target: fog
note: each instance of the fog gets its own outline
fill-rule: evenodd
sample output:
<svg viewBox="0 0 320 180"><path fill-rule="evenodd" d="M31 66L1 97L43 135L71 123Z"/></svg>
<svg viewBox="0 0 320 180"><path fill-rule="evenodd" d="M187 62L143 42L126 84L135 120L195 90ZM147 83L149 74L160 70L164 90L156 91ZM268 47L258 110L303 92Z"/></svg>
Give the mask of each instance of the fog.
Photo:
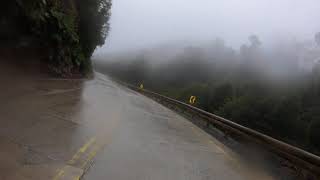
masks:
<svg viewBox="0 0 320 180"><path fill-rule="evenodd" d="M320 30L320 13L319 9L320 5L320 0L226 0L222 1L214 0L117 0L113 1L111 21L111 30L104 46L96 50L95 56L117 52L133 51L168 43L187 43L205 42L213 40L218 37L224 39L227 44L237 49L242 44L246 42L249 35L254 34L258 36L265 46L272 44L274 40L285 39L308 39L313 38L314 34Z"/></svg>
<svg viewBox="0 0 320 180"><path fill-rule="evenodd" d="M320 155L319 131L320 123L320 23L320 0L223 0L137 0L133 1L125 0L114 0L111 22L111 30L105 45L95 51L94 66L96 71L104 73L114 78L138 87L142 84L144 88L187 103L190 96L197 96L197 102L194 106L223 117L276 138L306 149Z"/></svg>

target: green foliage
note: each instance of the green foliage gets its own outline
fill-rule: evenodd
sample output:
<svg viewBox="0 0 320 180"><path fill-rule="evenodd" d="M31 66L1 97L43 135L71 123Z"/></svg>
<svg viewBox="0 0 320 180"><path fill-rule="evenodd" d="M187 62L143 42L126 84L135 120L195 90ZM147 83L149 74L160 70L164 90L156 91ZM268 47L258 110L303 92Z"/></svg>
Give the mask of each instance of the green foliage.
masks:
<svg viewBox="0 0 320 180"><path fill-rule="evenodd" d="M109 25L108 22L110 14L111 2L110 0L83 0L79 1L71 0L15 0L15 3L19 10L19 22L27 22L28 35L41 40L42 44L49 49L48 60L48 64L51 71L57 75L62 76L70 75L73 73L79 73L84 74L90 71L91 65L90 58L97 45L102 45L109 29Z"/></svg>
<svg viewBox="0 0 320 180"><path fill-rule="evenodd" d="M320 126L320 120L319 118L317 119L312 121L310 125L308 130L308 134L309 144L316 149L320 149L320 140L319 142L320 136L320 130L319 132Z"/></svg>
<svg viewBox="0 0 320 180"><path fill-rule="evenodd" d="M112 4L110 0L77 0L78 4L79 16L80 19L79 24L79 35L82 49L83 49L85 57L90 57L92 53L97 46L103 45L106 38L108 34L109 28L110 9Z"/></svg>
<svg viewBox="0 0 320 180"><path fill-rule="evenodd" d="M213 111L212 112L231 100L233 97L233 89L231 85L227 83L225 84L223 84L215 88L211 94L211 95L208 106L209 111Z"/></svg>
<svg viewBox="0 0 320 180"><path fill-rule="evenodd" d="M258 59L260 62L263 56L259 55L257 47L253 48L249 46L244 50L240 51L238 55L238 61L230 62L235 55L222 45L214 46L211 52L214 52L212 59L206 60L201 50L194 48L189 48L179 56L178 54L172 61L156 66L152 66L152 60L148 61L147 56L130 57L118 60L113 63L98 66L104 68L100 70L123 80L133 84L144 83L145 88L179 100L188 103L190 96L196 96L197 100L195 106L207 111L221 116L243 125L314 152L320 154L320 82L320 77L316 69L312 72L299 74L295 74L294 79L288 78L270 79L270 76L266 75L258 65L251 63ZM260 43L256 37L251 37L252 43L258 46ZM242 58L247 58L251 61L244 60L238 63ZM290 70L291 66L285 66ZM277 57L272 54L272 58Z"/></svg>

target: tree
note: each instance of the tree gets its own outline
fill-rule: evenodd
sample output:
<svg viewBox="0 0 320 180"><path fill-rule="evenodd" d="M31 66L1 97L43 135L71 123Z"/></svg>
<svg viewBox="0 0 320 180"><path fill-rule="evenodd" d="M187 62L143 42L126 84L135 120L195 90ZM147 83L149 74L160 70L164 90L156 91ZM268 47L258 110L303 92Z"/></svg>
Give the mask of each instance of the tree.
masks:
<svg viewBox="0 0 320 180"><path fill-rule="evenodd" d="M213 110L217 110L222 106L230 99L233 97L233 90L232 86L228 83L225 83L217 87L213 90L211 98L209 103L210 107L209 109L213 111Z"/></svg>
<svg viewBox="0 0 320 180"><path fill-rule="evenodd" d="M110 15L110 11L112 3L111 0L78 0L77 3L79 14L79 31L80 41L81 45L86 57L89 58L93 52L96 47L103 45L108 34L110 28L109 23Z"/></svg>
<svg viewBox="0 0 320 180"><path fill-rule="evenodd" d="M51 72L57 75L62 76L70 75L74 73L78 73L85 74L90 72L91 66L90 58L95 48L103 44L108 33L111 3L111 0L14 0L13 2L5 1L0 9L0 23L7 27L0 29L0 38L6 37L10 40L15 40L19 42L20 38L26 36L30 39L37 40L38 44L42 48L46 48L47 55L46 62ZM12 38L11 34L17 38Z"/></svg>
<svg viewBox="0 0 320 180"><path fill-rule="evenodd" d="M250 35L252 36L248 36L250 37L248 38L250 43L250 47L253 48L257 48L261 45L261 41L259 39L256 35Z"/></svg>
<svg viewBox="0 0 320 180"><path fill-rule="evenodd" d="M319 132L320 126L320 122L319 120L315 120L313 121L312 121L308 130L308 136L309 144L315 148L320 149L320 140L319 142L320 134L320 130Z"/></svg>

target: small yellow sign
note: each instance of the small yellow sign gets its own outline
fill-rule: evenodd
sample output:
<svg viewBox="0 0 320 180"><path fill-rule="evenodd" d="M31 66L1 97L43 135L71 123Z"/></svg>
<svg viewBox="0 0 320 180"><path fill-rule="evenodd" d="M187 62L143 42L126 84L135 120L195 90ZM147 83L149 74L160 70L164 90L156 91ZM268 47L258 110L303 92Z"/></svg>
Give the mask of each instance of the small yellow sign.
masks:
<svg viewBox="0 0 320 180"><path fill-rule="evenodd" d="M144 88L144 85L142 84L140 84L139 88L142 89Z"/></svg>
<svg viewBox="0 0 320 180"><path fill-rule="evenodd" d="M194 104L196 101L196 96L191 96L189 100L189 102L190 104Z"/></svg>

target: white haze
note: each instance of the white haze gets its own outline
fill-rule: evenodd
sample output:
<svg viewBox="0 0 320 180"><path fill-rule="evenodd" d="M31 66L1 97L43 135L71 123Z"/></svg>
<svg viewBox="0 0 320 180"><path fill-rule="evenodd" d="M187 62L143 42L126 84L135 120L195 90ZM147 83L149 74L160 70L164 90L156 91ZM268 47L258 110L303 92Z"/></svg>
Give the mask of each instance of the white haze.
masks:
<svg viewBox="0 0 320 180"><path fill-rule="evenodd" d="M283 38L311 39L316 32L320 31L320 0L113 0L112 14L111 19L111 30L104 46L96 50L95 55L101 55L118 52L132 51L172 42L203 42L210 41L218 37L224 39L227 44L236 48L242 44L247 42L247 37L252 34L256 34L260 38L264 45Z"/></svg>

